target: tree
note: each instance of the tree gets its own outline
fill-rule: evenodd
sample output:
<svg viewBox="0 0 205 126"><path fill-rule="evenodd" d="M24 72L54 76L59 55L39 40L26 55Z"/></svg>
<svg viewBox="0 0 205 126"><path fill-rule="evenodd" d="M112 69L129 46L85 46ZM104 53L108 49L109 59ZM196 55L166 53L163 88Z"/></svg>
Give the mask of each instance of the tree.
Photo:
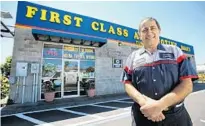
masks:
<svg viewBox="0 0 205 126"><path fill-rule="evenodd" d="M68 61L67 60L64 64L64 70L67 72L69 69L70 62Z"/></svg>
<svg viewBox="0 0 205 126"><path fill-rule="evenodd" d="M10 74L11 67L12 57L10 56L6 58L6 62L4 64L0 64L2 65L0 66L2 75L8 78Z"/></svg>
<svg viewBox="0 0 205 126"><path fill-rule="evenodd" d="M9 82L8 78L7 78L4 76L0 75L1 87L1 99L4 99L7 95L8 97L9 91Z"/></svg>
<svg viewBox="0 0 205 126"><path fill-rule="evenodd" d="M9 92L9 79L8 79L10 75L11 66L12 58L11 56L10 56L6 58L6 62L2 64L1 63L0 69L1 67L1 73L0 77L1 85L1 99L6 98L4 97L8 96Z"/></svg>
<svg viewBox="0 0 205 126"><path fill-rule="evenodd" d="M48 64L44 64L43 67L43 77L49 76L49 74L54 73L56 70L57 69L55 65L54 64L46 63Z"/></svg>
<svg viewBox="0 0 205 126"><path fill-rule="evenodd" d="M87 72L94 72L95 71L93 67L92 68L91 66L87 68L86 71Z"/></svg>

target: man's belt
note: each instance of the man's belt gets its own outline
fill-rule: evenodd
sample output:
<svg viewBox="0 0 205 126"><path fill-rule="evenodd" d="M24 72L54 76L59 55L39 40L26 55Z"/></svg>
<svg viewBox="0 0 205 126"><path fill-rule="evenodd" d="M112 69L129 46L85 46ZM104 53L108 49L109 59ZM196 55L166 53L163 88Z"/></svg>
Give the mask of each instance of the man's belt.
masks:
<svg viewBox="0 0 205 126"><path fill-rule="evenodd" d="M181 107L184 103L182 102L180 103L170 107L167 108L163 111L168 111L172 109Z"/></svg>

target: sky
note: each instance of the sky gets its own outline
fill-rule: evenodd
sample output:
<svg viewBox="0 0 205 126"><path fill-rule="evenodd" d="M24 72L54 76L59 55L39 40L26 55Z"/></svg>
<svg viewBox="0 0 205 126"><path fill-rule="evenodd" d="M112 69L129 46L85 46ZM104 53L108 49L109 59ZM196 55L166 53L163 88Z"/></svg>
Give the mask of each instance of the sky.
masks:
<svg viewBox="0 0 205 126"><path fill-rule="evenodd" d="M138 29L139 22L146 17L152 17L156 18L159 22L161 26L162 31L160 36L168 38L173 40L178 41L191 45L193 45L195 54L196 64L205 64L205 50L204 52L205 44L205 2L181 2L177 1L169 2L153 2L155 1L147 2L141 2L137 1L127 2L120 1L120 2L116 1L110 2L111 1L103 2L82 2L78 1L74 2L68 1L55 1L51 2L45 1L32 1L35 3L54 8L87 16L122 25L136 29ZM9 2L1 2L1 11L9 11L13 17L13 19L4 19L3 21L6 25L10 25L14 26L16 17L17 6L17 2L7 1ZM1 63L3 63L6 57L12 55L13 45L13 39L7 38L1 38L0 46L1 48Z"/></svg>

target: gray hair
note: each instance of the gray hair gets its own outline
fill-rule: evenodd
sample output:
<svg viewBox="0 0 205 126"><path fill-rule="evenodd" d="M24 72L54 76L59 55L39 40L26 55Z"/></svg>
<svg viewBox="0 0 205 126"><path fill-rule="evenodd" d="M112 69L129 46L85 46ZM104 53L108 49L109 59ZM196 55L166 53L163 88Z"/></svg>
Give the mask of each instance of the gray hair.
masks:
<svg viewBox="0 0 205 126"><path fill-rule="evenodd" d="M155 18L151 17L146 17L148 18L143 18L145 19L141 20L139 27L139 33L141 29L141 27L143 24L144 23L147 21L155 21L156 24L159 30L161 30L160 24L159 23Z"/></svg>

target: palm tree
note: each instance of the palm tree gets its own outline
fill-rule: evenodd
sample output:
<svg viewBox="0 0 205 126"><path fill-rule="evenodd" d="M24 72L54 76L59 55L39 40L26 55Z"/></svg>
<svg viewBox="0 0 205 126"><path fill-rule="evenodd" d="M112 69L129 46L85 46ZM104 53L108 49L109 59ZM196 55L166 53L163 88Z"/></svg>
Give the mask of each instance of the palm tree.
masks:
<svg viewBox="0 0 205 126"><path fill-rule="evenodd" d="M88 67L86 70L86 72L90 73L88 72L94 72L96 70L92 67Z"/></svg>
<svg viewBox="0 0 205 126"><path fill-rule="evenodd" d="M65 61L64 66L64 70L66 71L69 67L70 62L69 61Z"/></svg>
<svg viewBox="0 0 205 126"><path fill-rule="evenodd" d="M53 64L44 64L43 67L43 76L45 77L47 74L52 73L56 71L56 66Z"/></svg>

